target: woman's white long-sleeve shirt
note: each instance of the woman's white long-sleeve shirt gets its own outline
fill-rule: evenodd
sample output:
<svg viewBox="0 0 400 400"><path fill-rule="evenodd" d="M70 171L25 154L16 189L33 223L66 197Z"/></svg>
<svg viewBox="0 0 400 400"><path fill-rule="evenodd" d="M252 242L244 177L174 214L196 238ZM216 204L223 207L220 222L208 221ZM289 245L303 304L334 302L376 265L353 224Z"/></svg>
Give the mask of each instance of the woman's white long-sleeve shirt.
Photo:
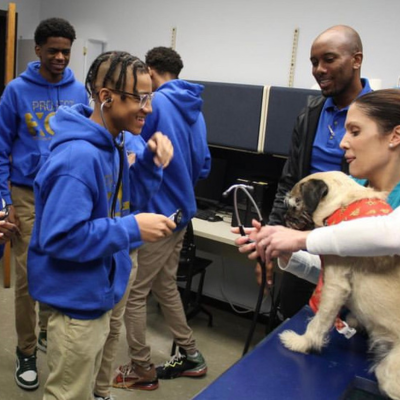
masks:
<svg viewBox="0 0 400 400"><path fill-rule="evenodd" d="M281 269L307 280L313 283L317 283L321 267L321 261L318 255L331 254L335 254L341 256L369 256L400 255L400 206L390 214L385 216L362 218L344 222L337 225L315 229L307 237L306 245L308 252L302 251L294 253L288 263L286 264L278 259L278 264Z"/></svg>
<svg viewBox="0 0 400 400"><path fill-rule="evenodd" d="M371 256L394 255L400 255L400 206L390 214L385 216L362 218L350 221L343 222L337 225L316 229L309 234L306 242L307 250L314 254L334 254L342 256Z"/></svg>

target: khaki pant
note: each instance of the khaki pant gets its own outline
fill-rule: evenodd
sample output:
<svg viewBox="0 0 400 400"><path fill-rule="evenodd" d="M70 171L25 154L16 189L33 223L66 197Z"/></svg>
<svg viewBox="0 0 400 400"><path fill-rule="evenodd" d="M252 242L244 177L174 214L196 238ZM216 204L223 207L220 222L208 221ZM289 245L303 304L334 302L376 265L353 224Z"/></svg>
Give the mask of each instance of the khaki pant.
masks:
<svg viewBox="0 0 400 400"><path fill-rule="evenodd" d="M13 238L12 245L15 261L15 318L17 337L17 345L20 351L26 355L30 355L34 353L37 344L36 329L36 317L35 302L31 297L28 290L27 273L27 256L28 248L31 237L35 215L34 197L33 190L25 187L12 186L11 194L14 207L20 222L20 227L21 235ZM39 325L42 329L46 329L48 319L51 312L51 308L40 303L39 320Z"/></svg>
<svg viewBox="0 0 400 400"><path fill-rule="evenodd" d="M93 400L93 394L94 380L99 370L104 345L109 334L111 311L104 314L99 319L89 320L83 320L73 319L61 313L54 311L51 315L48 322L48 336L47 361L49 369L49 375L44 388L44 395L43 400Z"/></svg>
<svg viewBox="0 0 400 400"><path fill-rule="evenodd" d="M132 262L132 269L126 291L123 297L117 305L113 308L110 321L110 331L104 346L100 369L95 382L94 389L94 393L100 396L105 397L109 396L113 378L114 364L115 357L119 341L119 337L123 321L123 317L128 296L132 285L135 279L137 271L137 250L133 250L130 254Z"/></svg>
<svg viewBox="0 0 400 400"><path fill-rule="evenodd" d="M146 343L147 305L147 297L150 291L160 305L169 328L177 345L190 352L195 351L196 346L192 331L188 325L176 281L176 276L185 229L155 243L147 243L140 248L138 254L138 270L136 279L132 286L127 303L124 317L131 360L143 367L148 367L151 362L151 348Z"/></svg>

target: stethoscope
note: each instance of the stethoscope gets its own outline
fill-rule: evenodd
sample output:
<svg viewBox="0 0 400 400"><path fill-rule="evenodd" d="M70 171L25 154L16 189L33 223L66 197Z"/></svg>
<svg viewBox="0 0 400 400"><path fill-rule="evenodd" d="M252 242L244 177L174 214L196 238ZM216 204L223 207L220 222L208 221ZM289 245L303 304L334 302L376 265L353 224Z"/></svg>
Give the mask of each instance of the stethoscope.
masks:
<svg viewBox="0 0 400 400"><path fill-rule="evenodd" d="M261 225L265 225L260 211L253 197L250 193L250 191L254 191L254 187L249 185L241 184L234 184L227 189L222 195L223 197L227 197L232 190L234 191L233 197L234 205L234 210L239 229L242 236L246 236L243 225L241 222L238 208L237 199L237 193L239 189L243 191L252 203L260 221Z"/></svg>
<svg viewBox="0 0 400 400"><path fill-rule="evenodd" d="M111 209L111 217L115 217L117 199L119 190L122 183L122 178L124 163L124 157L123 153L125 142L125 133L123 130L118 136L119 140L114 139L114 143L117 149L119 157L119 167L117 183L112 202ZM100 109L100 113L103 124L105 129L109 132L109 130L104 117L104 113L103 109L105 104L109 103L113 100L110 98L101 103Z"/></svg>
<svg viewBox="0 0 400 400"><path fill-rule="evenodd" d="M254 312L252 324L248 334L242 356L246 355L253 337L261 307L265 288L269 290L271 301L270 319L272 319L275 310L273 286L268 287L266 283L266 271L265 264L259 256L258 261L261 266L261 277L262 279L256 305ZM233 190L233 195L234 211L241 236L246 236L245 230L240 218L237 200L237 195L239 190L243 191L251 202L257 214L260 223L263 227L265 223L259 208L250 192L250 191L254 191L254 187L249 185L241 184L234 184L227 189L222 195L226 198Z"/></svg>

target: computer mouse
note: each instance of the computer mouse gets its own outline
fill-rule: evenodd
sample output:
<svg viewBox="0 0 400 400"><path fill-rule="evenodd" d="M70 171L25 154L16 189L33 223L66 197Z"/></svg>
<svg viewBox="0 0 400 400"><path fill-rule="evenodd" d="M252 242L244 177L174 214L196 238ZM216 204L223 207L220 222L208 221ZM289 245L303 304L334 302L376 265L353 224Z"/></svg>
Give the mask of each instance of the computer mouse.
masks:
<svg viewBox="0 0 400 400"><path fill-rule="evenodd" d="M209 216L207 220L207 221L212 222L216 222L223 221L223 218L219 216L214 214L214 215Z"/></svg>

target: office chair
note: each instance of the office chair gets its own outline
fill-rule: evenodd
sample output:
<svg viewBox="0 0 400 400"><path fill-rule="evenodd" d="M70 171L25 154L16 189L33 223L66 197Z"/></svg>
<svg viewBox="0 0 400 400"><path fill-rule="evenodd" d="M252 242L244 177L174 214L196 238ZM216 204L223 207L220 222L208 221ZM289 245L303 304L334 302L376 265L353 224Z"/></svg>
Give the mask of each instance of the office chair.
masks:
<svg viewBox="0 0 400 400"><path fill-rule="evenodd" d="M182 301L186 316L188 320L195 316L200 312L202 312L208 316L208 326L212 327L213 321L213 316L207 309L202 306L201 301L206 269L212 262L211 260L196 256L196 246L194 240L194 235L192 222L190 220L183 240L183 244L180 255L180 259L177 274L177 282L186 282L182 294ZM197 292L193 300L192 291L192 283L193 279L196 275L200 275L199 282L197 288Z"/></svg>
<svg viewBox="0 0 400 400"><path fill-rule="evenodd" d="M181 291L182 302L187 320L189 320L201 312L202 312L208 316L208 326L212 328L213 322L213 314L205 308L201 303L204 280L207 267L213 262L211 260L196 256L196 246L194 240L194 235L192 222L190 221L187 228L183 241L177 273L177 282L183 282L185 284ZM200 275L196 293L193 297L192 290L192 285L193 279L196 275ZM174 342L171 354L175 354L176 346Z"/></svg>

